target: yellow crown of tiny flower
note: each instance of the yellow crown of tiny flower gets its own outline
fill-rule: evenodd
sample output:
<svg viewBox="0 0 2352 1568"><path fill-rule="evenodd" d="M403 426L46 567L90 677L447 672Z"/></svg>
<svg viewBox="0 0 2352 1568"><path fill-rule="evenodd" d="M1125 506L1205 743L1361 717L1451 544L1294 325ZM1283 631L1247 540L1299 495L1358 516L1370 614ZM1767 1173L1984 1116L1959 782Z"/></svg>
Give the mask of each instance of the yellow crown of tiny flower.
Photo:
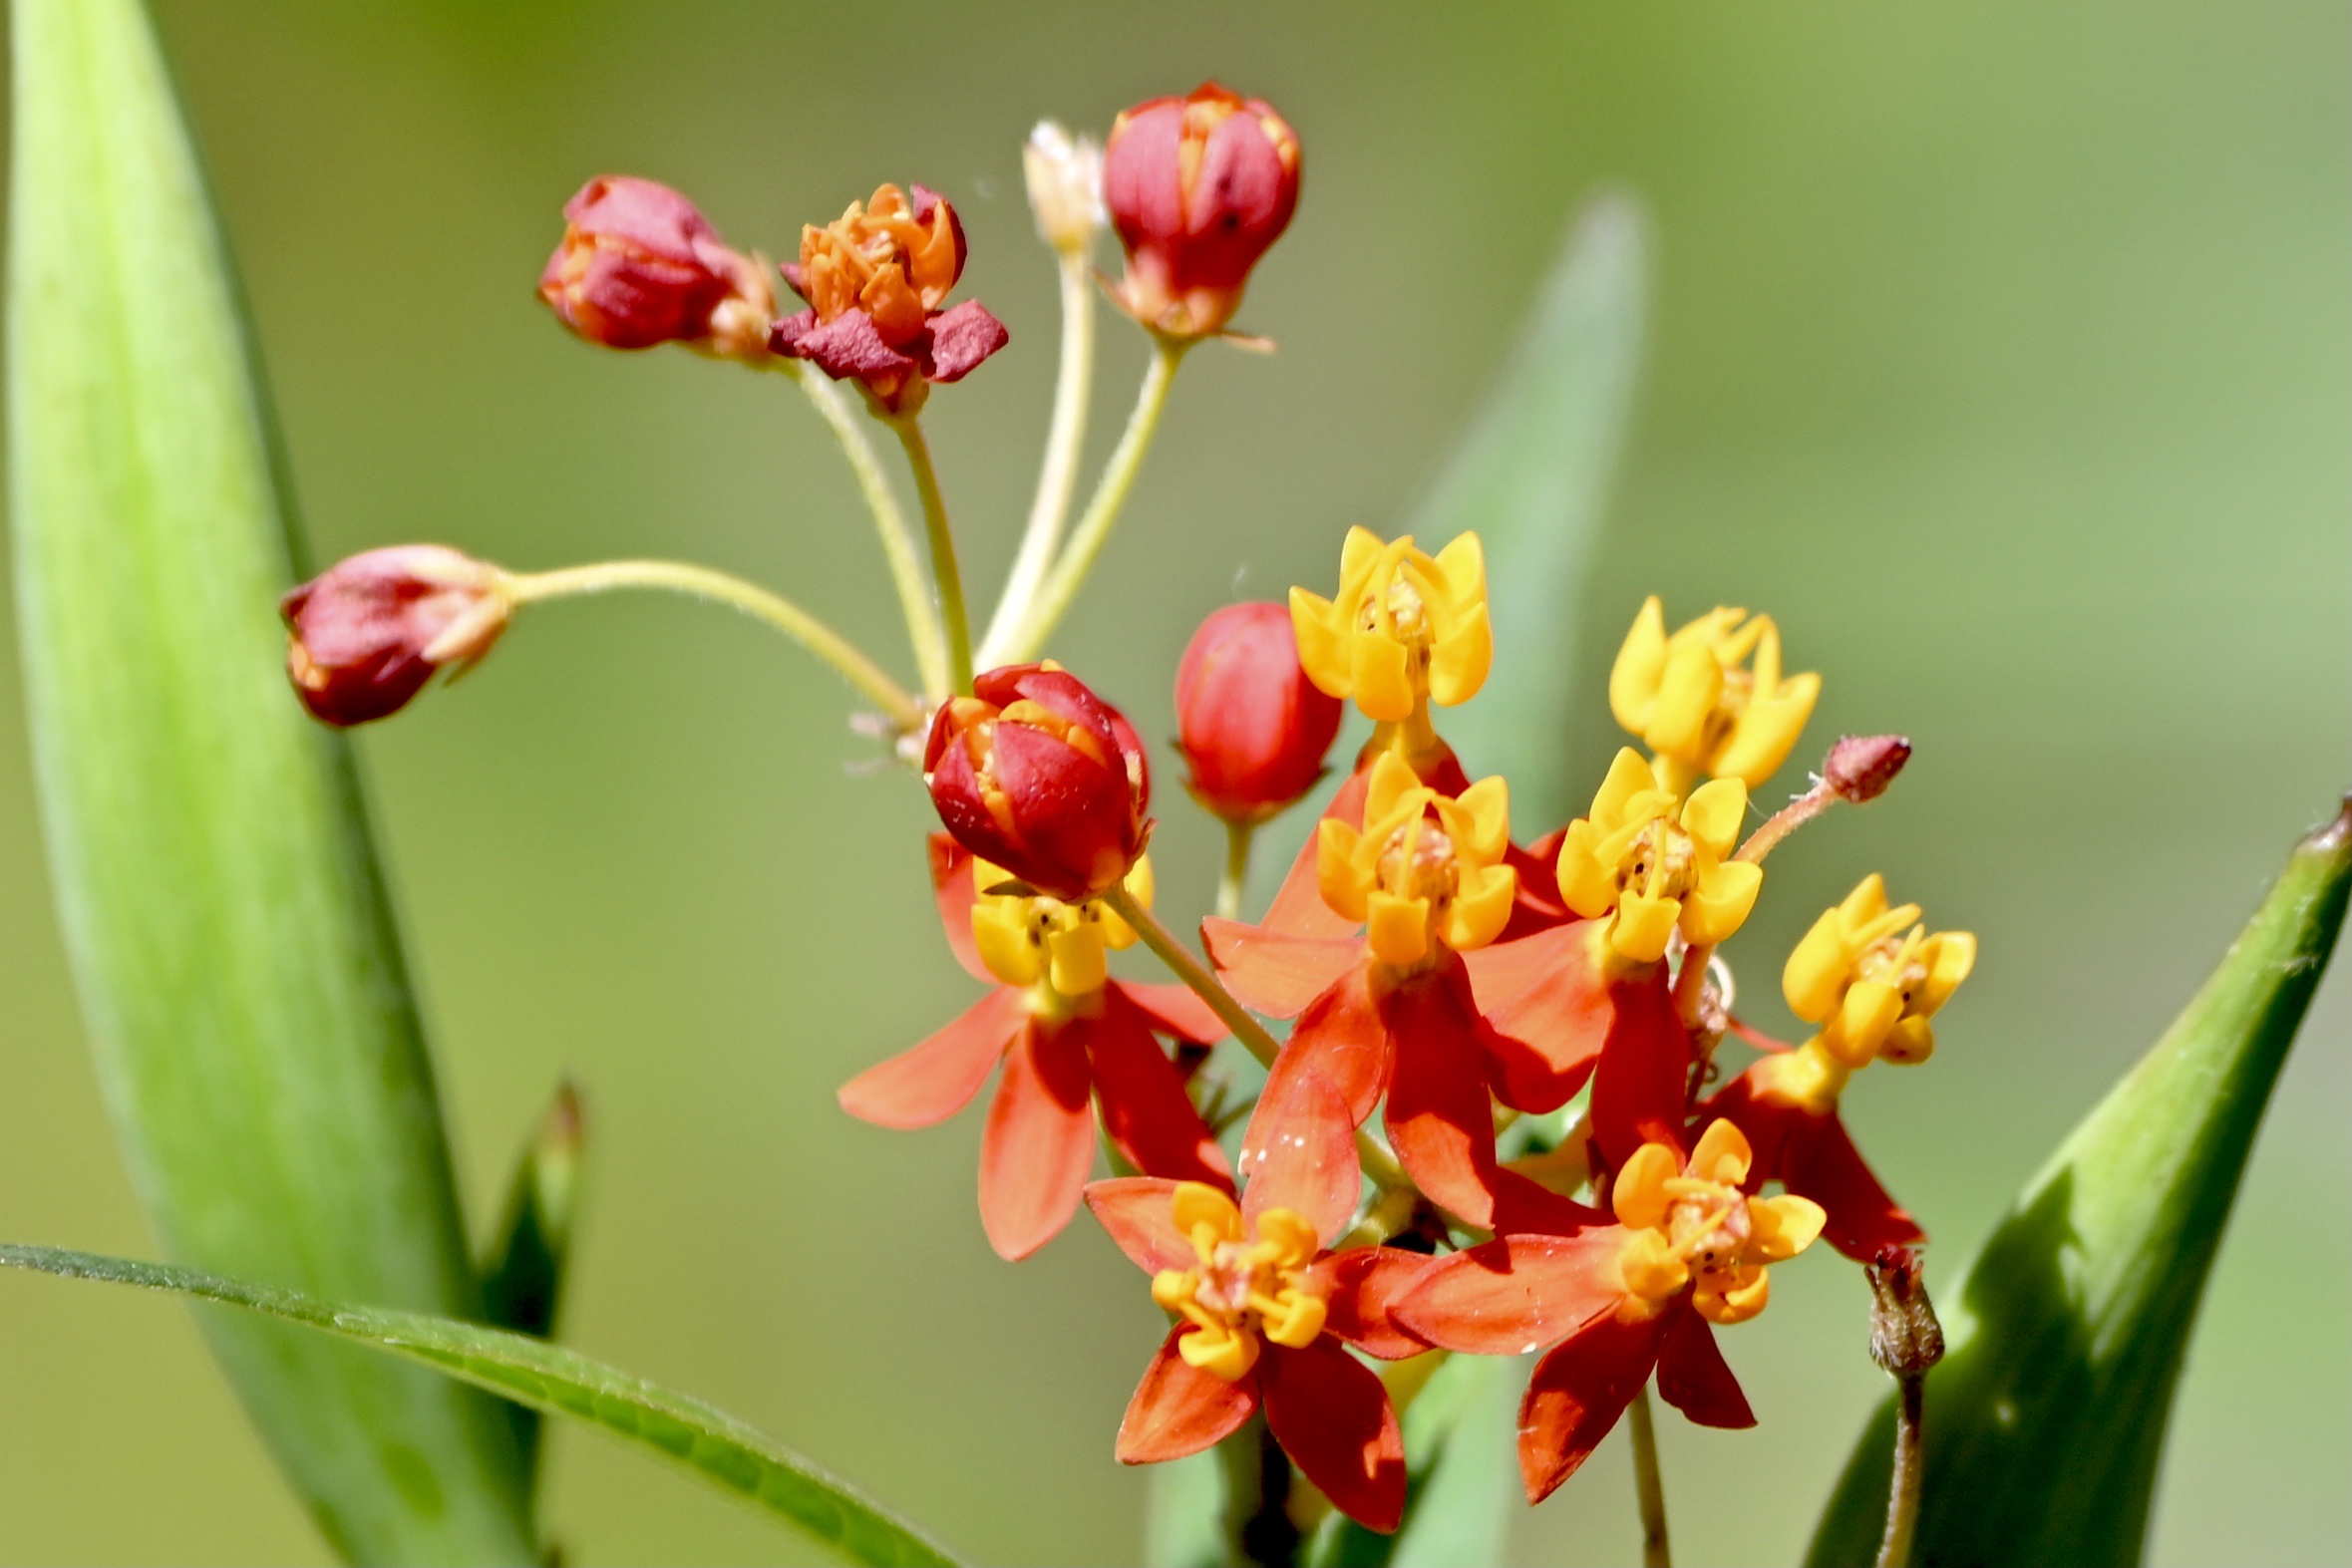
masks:
<svg viewBox="0 0 2352 1568"><path fill-rule="evenodd" d="M1783 678L1779 628L1768 615L1748 619L1743 609L1720 607L1666 635L1660 598L1646 599L1614 663L1609 684L1610 707L1619 724L1692 779L1702 774L1758 785L1781 766L1812 713L1822 684L1817 673Z"/></svg>
<svg viewBox="0 0 2352 1568"><path fill-rule="evenodd" d="M1009 880L1008 873L985 861L973 861L974 887L979 891L971 911L972 932L983 963L998 980L1010 986L1029 987L1043 979L1056 995L1074 1000L1093 996L1108 982L1107 951L1128 949L1139 939L1135 930L1099 900L1073 905L1043 894L991 894L986 890ZM1155 894L1149 856L1139 856L1124 881L1129 891L1148 909Z"/></svg>
<svg viewBox="0 0 2352 1568"><path fill-rule="evenodd" d="M1821 1234L1827 1214L1818 1203L1795 1194L1764 1198L1740 1192L1753 1163L1752 1146L1735 1123L1719 1119L1707 1126L1686 1166L1667 1143L1646 1143L1619 1169L1610 1194L1616 1219L1630 1231L1617 1261L1629 1296L1653 1313L1686 1285L1695 1285L1691 1305L1710 1322L1733 1325L1762 1313L1770 1297L1768 1265L1796 1257Z"/></svg>
<svg viewBox="0 0 2352 1568"><path fill-rule="evenodd" d="M1679 926L1686 942L1694 946L1718 944L1737 931L1752 910L1762 883L1761 866L1730 859L1746 811L1746 788L1737 779L1719 779L1694 790L1676 813L1677 799L1636 752L1628 747L1619 751L1586 816L1570 823L1558 852L1557 875L1563 901L1575 914L1591 920L1614 914L1606 935L1616 954L1636 962L1654 962L1664 955L1670 933Z"/></svg>
<svg viewBox="0 0 2352 1568"><path fill-rule="evenodd" d="M1940 1009L1971 970L1976 956L1976 937L1966 932L1926 933L1917 904L1888 907L1882 877L1872 872L1837 906L1823 914L1791 954L1783 976L1784 996L1796 1016L1820 1027L1819 1041L1828 1056L1849 1071L1880 1057L1902 1065L1924 1061L1935 1048L1929 1018Z"/></svg>
<svg viewBox="0 0 2352 1568"><path fill-rule="evenodd" d="M1188 1365L1231 1383L1246 1375L1259 1356L1258 1336L1289 1349L1303 1349L1323 1332L1328 1304L1310 1269L1320 1249L1313 1225L1292 1210L1272 1207L1256 1216L1254 1241L1246 1238L1241 1210L1222 1192L1201 1182L1178 1183L1172 1197L1173 1224L1191 1241L1197 1264L1192 1270L1161 1270L1152 1281L1153 1300L1165 1310L1182 1316L1194 1326L1177 1341L1177 1353Z"/></svg>
<svg viewBox="0 0 2352 1568"><path fill-rule="evenodd" d="M1458 705L1477 695L1493 661L1483 548L1476 532L1462 533L1434 557L1416 548L1410 535L1385 543L1361 526L1350 530L1344 543L1338 594L1329 601L1298 587L1291 590L1290 607L1302 667L1318 689L1335 698L1352 699L1367 716L1378 722L1400 722L1412 716L1424 698L1440 706Z"/></svg>
<svg viewBox="0 0 2352 1568"><path fill-rule="evenodd" d="M1376 759L1368 784L1363 829L1333 817L1319 823L1316 872L1324 900L1338 915L1367 923L1367 941L1376 960L1401 968L1419 965L1441 944L1458 952L1491 944L1508 922L1516 891L1515 871L1500 863L1509 846L1508 791L1501 777L1479 781L1456 799L1422 784L1409 765L1385 751Z"/></svg>

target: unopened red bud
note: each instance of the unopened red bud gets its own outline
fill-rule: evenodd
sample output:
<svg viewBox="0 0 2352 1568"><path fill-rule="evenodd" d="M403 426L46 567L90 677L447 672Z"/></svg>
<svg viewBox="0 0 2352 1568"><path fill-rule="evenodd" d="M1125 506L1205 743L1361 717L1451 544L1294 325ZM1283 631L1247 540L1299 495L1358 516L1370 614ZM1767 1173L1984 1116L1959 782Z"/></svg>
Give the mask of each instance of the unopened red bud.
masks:
<svg viewBox="0 0 2352 1568"><path fill-rule="evenodd" d="M1822 774L1824 783L1841 798L1851 803L1865 803L1881 794L1905 766L1912 749L1906 738L1898 736L1848 737L1837 741L1828 755Z"/></svg>
<svg viewBox="0 0 2352 1568"><path fill-rule="evenodd" d="M1150 784L1144 746L1127 721L1076 678L1049 664L996 669L975 680L975 696L953 699L936 714L927 738L923 770L937 810L946 829L964 848L1038 890L1072 903L1097 895L1123 878L1145 846Z"/></svg>
<svg viewBox="0 0 2352 1568"><path fill-rule="evenodd" d="M1127 253L1129 269L1116 294L1122 306L1144 324L1176 337L1198 337L1219 331L1238 307L1251 268L1282 233L1297 206L1301 150L1294 132L1269 105L1208 83L1183 98L1154 99L1119 116L1104 153L1104 202Z"/></svg>
<svg viewBox="0 0 2352 1568"><path fill-rule="evenodd" d="M1889 1374L1905 1381L1922 1377L1944 1356L1944 1335L1924 1286L1922 1261L1914 1250L1898 1246L1880 1247L1873 1264L1865 1269L1873 1298L1871 1321L1870 1352L1874 1361Z"/></svg>
<svg viewBox="0 0 2352 1568"><path fill-rule="evenodd" d="M1339 727L1345 705L1319 690L1302 670L1288 605L1245 601L1211 613L1191 638L1178 669L1176 692L1180 749L1189 767L1188 788L1204 807L1227 820L1246 823L1263 819L1298 799L1316 783Z"/></svg>
<svg viewBox="0 0 2352 1568"><path fill-rule="evenodd" d="M344 728L387 717L401 709L444 667L462 670L485 657L506 627L512 607L504 570L440 545L409 545L377 549L349 558L283 596L279 610L289 630L288 673L298 697L315 719Z"/></svg>
<svg viewBox="0 0 2352 1568"><path fill-rule="evenodd" d="M739 358L763 356L776 304L761 265L727 246L703 214L681 193L657 182L628 176L601 176L591 180L564 206L565 234L540 275L538 294L574 333L601 346L632 351L680 341Z"/></svg>

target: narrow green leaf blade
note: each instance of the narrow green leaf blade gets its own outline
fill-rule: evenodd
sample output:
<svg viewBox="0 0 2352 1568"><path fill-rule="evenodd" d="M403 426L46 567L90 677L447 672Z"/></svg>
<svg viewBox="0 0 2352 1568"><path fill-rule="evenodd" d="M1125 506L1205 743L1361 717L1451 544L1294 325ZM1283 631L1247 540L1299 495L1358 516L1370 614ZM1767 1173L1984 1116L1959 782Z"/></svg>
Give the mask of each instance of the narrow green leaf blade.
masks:
<svg viewBox="0 0 2352 1568"><path fill-rule="evenodd" d="M1576 218L1542 284L1514 351L1411 524L1411 531L1430 549L1468 529L1480 531L1490 563L1490 604L1497 643L1496 669L1481 697L1445 719L1444 732L1476 774L1503 773L1511 779L1514 819L1563 821L1575 805L1563 754L1577 687L1574 668L1583 582L1627 423L1643 338L1648 242L1644 216L1629 195L1604 192Z"/></svg>
<svg viewBox="0 0 2352 1568"><path fill-rule="evenodd" d="M1966 1270L1947 1321L1952 1350L1929 1378L1924 1428L1924 1484L1914 1563L2136 1563L2141 1559L2167 1418L2197 1306L2268 1098L2341 927L2352 882L2352 800L2342 816L2298 845L2279 879L2206 984L2161 1040L2068 1137ZM1891 1404L1867 1425L1818 1528L1808 1561L1823 1568L1872 1562L1883 1524L1892 1437Z"/></svg>
<svg viewBox="0 0 2352 1568"><path fill-rule="evenodd" d="M764 1507L851 1562L879 1565L952 1565L956 1559L936 1541L805 1457L707 1405L644 1382L575 1352L506 1331L422 1314L331 1305L299 1293L232 1280L204 1272L47 1247L0 1244L0 1266L171 1292L228 1305L381 1351L545 1411L573 1416L677 1461L720 1487Z"/></svg>
<svg viewBox="0 0 2352 1568"><path fill-rule="evenodd" d="M138 0L14 0L8 389L10 497L29 705L51 869L100 1075L142 1198L169 1254L246 1277L460 1317L480 1310L434 1087L347 751L302 716L286 690L273 600L291 581L289 535L226 262L164 65ZM494 1400L428 1375L273 1326L204 1314L205 1329L254 1420L333 1545L347 1556L372 1561L514 1561L535 1558L514 1431Z"/></svg>

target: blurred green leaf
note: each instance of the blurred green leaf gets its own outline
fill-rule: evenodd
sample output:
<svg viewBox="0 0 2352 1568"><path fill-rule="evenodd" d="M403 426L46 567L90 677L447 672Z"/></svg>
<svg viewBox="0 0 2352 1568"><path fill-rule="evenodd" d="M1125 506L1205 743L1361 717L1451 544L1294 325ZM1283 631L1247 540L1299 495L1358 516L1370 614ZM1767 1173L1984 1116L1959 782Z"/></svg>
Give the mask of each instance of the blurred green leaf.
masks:
<svg viewBox="0 0 2352 1568"><path fill-rule="evenodd" d="M1339 1515L1319 1537L1309 1560L1319 1568L1479 1568L1502 1561L1516 1478L1516 1411L1527 1370L1526 1361L1453 1355L1438 1369L1406 1410L1402 1422L1409 1478L1405 1521L1397 1534L1383 1536Z"/></svg>
<svg viewBox="0 0 2352 1568"><path fill-rule="evenodd" d="M204 1272L51 1248L0 1244L0 1266L168 1291L234 1306L387 1353L540 1410L574 1416L674 1459L710 1481L778 1515L850 1562L881 1565L947 1565L957 1561L943 1546L804 1457L707 1405L653 1386L579 1354L515 1333L414 1313L334 1306L301 1294L227 1279Z"/></svg>
<svg viewBox="0 0 2352 1568"><path fill-rule="evenodd" d="M1628 420L1643 336L1648 242L1643 214L1629 195L1606 192L1590 201L1571 226L1504 369L1412 522L1410 531L1432 550L1464 530L1479 530L1486 548L1497 651L1494 673L1481 697L1447 718L1443 729L1474 775L1505 774L1512 782L1514 820L1523 823L1564 821L1578 804L1564 764L1569 722L1579 696L1575 667L1583 582Z"/></svg>
<svg viewBox="0 0 2352 1568"><path fill-rule="evenodd" d="M482 1271L485 1322L538 1339L552 1339L560 1307L575 1218L585 1130L581 1102L573 1085L561 1083L519 1160L500 1230ZM536 1493L543 1419L533 1408L510 1404L507 1408Z"/></svg>
<svg viewBox="0 0 2352 1568"><path fill-rule="evenodd" d="M2202 1291L2270 1092L2340 930L2352 881L2352 800L2342 816L2298 845L2281 876L2211 977L2162 1039L2081 1123L2016 1202L1963 1277L1947 1322L1951 1352L1929 1377L1925 1408L1923 1492L1913 1562L1924 1564L2139 1562L2173 1394ZM1808 1561L1825 1566L1872 1562L1883 1526L1893 1432L1891 1402L1866 1427L1817 1531Z"/></svg>
<svg viewBox="0 0 2352 1568"><path fill-rule="evenodd" d="M1213 1447L1183 1458L1151 1466L1148 1481L1144 1560L1149 1568L1219 1568L1227 1559L1223 1531L1225 1491L1222 1455Z"/></svg>
<svg viewBox="0 0 2352 1568"><path fill-rule="evenodd" d="M433 1082L347 749L303 717L286 688L274 601L293 576L290 533L227 265L159 50L137 0L15 0L8 337L9 479L31 723L55 893L103 1083L141 1197L170 1255L258 1280L459 1317L480 1311ZM512 1428L495 1401L441 1379L272 1325L203 1315L205 1330L262 1434L338 1552L367 1561L518 1561L534 1557L523 1468Z"/></svg>

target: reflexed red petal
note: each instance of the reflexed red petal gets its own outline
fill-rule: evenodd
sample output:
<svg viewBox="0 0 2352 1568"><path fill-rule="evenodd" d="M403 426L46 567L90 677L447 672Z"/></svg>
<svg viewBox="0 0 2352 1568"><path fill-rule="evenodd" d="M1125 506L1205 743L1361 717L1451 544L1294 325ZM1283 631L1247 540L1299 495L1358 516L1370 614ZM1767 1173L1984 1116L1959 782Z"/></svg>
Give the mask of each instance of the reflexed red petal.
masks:
<svg viewBox="0 0 2352 1568"><path fill-rule="evenodd" d="M1294 1018L1350 968L1361 964L1363 947L1350 926L1338 937L1302 936L1211 916L1202 922L1203 942L1225 985L1248 1007L1269 1017Z"/></svg>
<svg viewBox="0 0 2352 1568"><path fill-rule="evenodd" d="M1321 1076L1310 1070L1271 1075L1246 1132L1240 1166L1246 1183L1242 1206L1248 1220L1269 1208L1287 1208L1307 1219L1326 1247L1348 1226L1356 1207L1362 1181L1352 1122L1342 1102Z"/></svg>
<svg viewBox="0 0 2352 1568"><path fill-rule="evenodd" d="M1493 1218L1496 1163L1493 1113L1487 1086L1487 1058L1468 978L1458 958L1450 954L1444 967L1405 982L1379 999L1379 1012L1395 1046L1385 1122L1397 1157L1424 1193L1473 1227L1487 1228Z"/></svg>
<svg viewBox="0 0 2352 1568"><path fill-rule="evenodd" d="M1268 1344L1259 1362L1268 1424L1287 1455L1332 1503L1354 1520L1376 1531L1393 1532L1401 1521L1407 1477L1399 1423L1378 1375L1349 1356L1337 1341L1325 1335L1298 1351Z"/></svg>
<svg viewBox="0 0 2352 1568"><path fill-rule="evenodd" d="M1198 1262L1189 1240L1175 1228L1173 1214L1174 1181L1152 1177L1121 1177L1089 1183L1084 1190L1085 1201L1107 1233L1128 1258L1151 1275L1166 1269L1189 1269Z"/></svg>
<svg viewBox="0 0 2352 1568"><path fill-rule="evenodd" d="M1513 844L1507 849L1505 860L1514 871L1516 886L1512 911L1499 940L1506 942L1518 940L1575 919L1559 895L1556 878L1558 847L1565 834L1562 827L1523 849Z"/></svg>
<svg viewBox="0 0 2352 1568"><path fill-rule="evenodd" d="M1743 1429L1756 1425L1756 1419L1734 1375L1725 1363L1710 1326L1696 1311L1678 1310L1668 1314L1675 1319L1664 1340L1657 1367L1659 1396L1696 1423L1718 1428Z"/></svg>
<svg viewBox="0 0 2352 1568"><path fill-rule="evenodd" d="M1079 1039L1087 1054L1106 1135L1131 1163L1148 1175L1202 1182L1232 1191L1230 1164L1187 1095L1182 1079L1151 1033L1149 1021L1114 985L1106 989L1100 1018L1071 1020L1062 1031Z"/></svg>
<svg viewBox="0 0 2352 1568"><path fill-rule="evenodd" d="M1644 1142L1664 1142L1687 1152L1684 1114L1688 1090L1689 1040L1672 1006L1663 963L1608 978L1605 989L1613 1013L1594 1070L1590 1106L1593 1135L1610 1167L1619 1168Z"/></svg>
<svg viewBox="0 0 2352 1568"><path fill-rule="evenodd" d="M1610 1430L1649 1376L1674 1313L1670 1311L1648 1321L1622 1324L1611 1314L1597 1318L1544 1357L1535 1368L1520 1410L1519 1453L1526 1496L1530 1503L1540 1502L1572 1474Z"/></svg>
<svg viewBox="0 0 2352 1568"><path fill-rule="evenodd" d="M1387 1090L1392 1063L1392 1042L1386 1024L1372 995L1367 966L1358 962L1304 1009L1270 1074L1270 1080L1310 1069L1322 1076L1346 1107L1353 1123L1360 1126L1370 1115Z"/></svg>
<svg viewBox="0 0 2352 1568"><path fill-rule="evenodd" d="M1361 1247L1326 1256L1316 1267L1330 1283L1325 1330L1371 1355L1386 1360L1401 1360L1428 1350L1430 1345L1394 1318L1394 1307L1436 1263L1430 1256L1395 1247Z"/></svg>
<svg viewBox="0 0 2352 1568"><path fill-rule="evenodd" d="M1183 1041L1204 1045L1216 1042L1230 1032L1212 1009L1185 985L1113 983L1148 1020L1154 1030Z"/></svg>
<svg viewBox="0 0 2352 1568"><path fill-rule="evenodd" d="M897 1129L933 1125L969 1103L1028 1015L1019 992L1000 987L991 991L962 1015L912 1049L861 1074L837 1092L842 1108L860 1119Z"/></svg>
<svg viewBox="0 0 2352 1568"><path fill-rule="evenodd" d="M1009 341L1008 328L976 300L966 300L930 319L926 328L929 338L925 376L934 383L952 383L963 378Z"/></svg>
<svg viewBox="0 0 2352 1568"><path fill-rule="evenodd" d="M1078 1205L1095 1150L1088 1068L1083 1046L1069 1033L1033 1023L1021 1031L1005 1058L1005 1070L989 1112L982 1142L979 1193L984 1229L998 1255L1016 1261L1035 1251L1064 1227Z"/></svg>
<svg viewBox="0 0 2352 1568"><path fill-rule="evenodd" d="M772 350L813 362L832 379L864 379L913 373L917 363L889 346L865 310L852 308L829 323L816 324L810 311L811 323L804 328L799 315L771 330Z"/></svg>
<svg viewBox="0 0 2352 1568"><path fill-rule="evenodd" d="M1440 1259L1393 1309L1396 1317L1412 1332L1432 1344L1471 1354L1517 1356L1568 1337L1602 1314L1613 1311L1624 1296L1616 1260L1626 1232L1613 1224L1570 1238L1530 1235L1501 1238Z"/></svg>
<svg viewBox="0 0 2352 1568"><path fill-rule="evenodd" d="M959 964L976 978L992 984L999 984L980 958L971 923L971 912L976 899L972 873L973 857L945 832L934 832L926 835L930 873L944 933Z"/></svg>
<svg viewBox="0 0 2352 1568"><path fill-rule="evenodd" d="M1917 1244L1926 1234L1876 1179L1836 1114L1822 1117L1806 1116L1792 1123L1781 1174L1786 1189L1820 1202L1829 1216L1823 1237L1844 1254L1859 1262L1873 1262L1880 1247Z"/></svg>
<svg viewBox="0 0 2352 1568"><path fill-rule="evenodd" d="M1566 1237L1612 1222L1610 1215L1548 1190L1522 1174L1505 1167L1496 1172L1492 1230L1498 1235L1535 1234Z"/></svg>
<svg viewBox="0 0 2352 1568"><path fill-rule="evenodd" d="M1609 988L1592 960L1591 922L1578 921L1546 929L1522 940L1501 942L1465 955L1477 1003L1493 1034L1488 1043L1497 1095L1506 1103L1528 1113L1543 1113L1567 1102L1591 1075L1616 1015Z"/></svg>
<svg viewBox="0 0 2352 1568"><path fill-rule="evenodd" d="M1263 924L1266 929L1300 937L1331 939L1352 936L1359 927L1331 910L1321 896L1317 872L1317 836L1311 831L1266 913ZM1360 825L1369 784L1369 770L1360 765L1335 794L1323 813L1325 818L1335 818Z"/></svg>
<svg viewBox="0 0 2352 1568"><path fill-rule="evenodd" d="M1178 1459L1206 1448L1238 1428L1258 1407L1258 1377L1256 1371L1231 1384L1182 1362L1176 1341L1191 1325L1185 1324L1169 1334L1141 1381L1121 1423L1116 1454L1122 1463L1137 1464Z"/></svg>

